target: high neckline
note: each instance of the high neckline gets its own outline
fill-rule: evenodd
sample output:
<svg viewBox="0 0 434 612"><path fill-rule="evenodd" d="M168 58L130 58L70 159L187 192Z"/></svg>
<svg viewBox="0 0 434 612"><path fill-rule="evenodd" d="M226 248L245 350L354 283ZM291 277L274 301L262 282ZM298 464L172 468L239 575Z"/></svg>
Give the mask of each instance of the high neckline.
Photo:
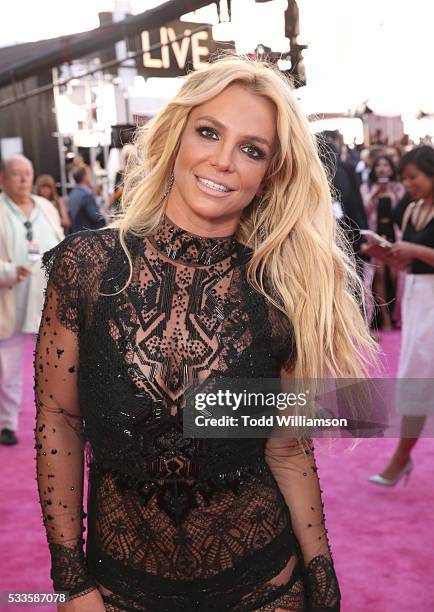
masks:
<svg viewBox="0 0 434 612"><path fill-rule="evenodd" d="M213 238L200 236L192 233L176 225L165 215L157 229L154 235L155 244L159 250L172 260L179 261L187 264L204 265L211 265L230 257L235 251L237 246L237 242L234 235Z"/></svg>

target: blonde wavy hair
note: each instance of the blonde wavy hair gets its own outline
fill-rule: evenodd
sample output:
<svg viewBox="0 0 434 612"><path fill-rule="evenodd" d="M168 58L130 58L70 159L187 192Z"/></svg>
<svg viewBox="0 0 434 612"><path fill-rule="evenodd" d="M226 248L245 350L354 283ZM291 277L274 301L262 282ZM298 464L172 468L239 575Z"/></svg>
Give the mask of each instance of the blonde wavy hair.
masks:
<svg viewBox="0 0 434 612"><path fill-rule="evenodd" d="M139 129L136 137L137 157L127 170L120 217L112 224L119 228L121 244L127 255L130 267L129 285L132 277L132 260L125 241L127 233L143 236L152 234L164 215L166 186L173 169L181 138L191 110L215 97L231 84L241 84L254 94L268 98L277 110L277 130L279 145L272 158L264 182L263 198L260 206L254 201L244 209L237 231L237 239L252 249L253 253L247 269L249 282L287 315L294 328L296 351L293 374L295 378L356 377L365 375L375 351L359 302L364 291L343 237L334 221L329 184L318 154L317 145L287 79L275 68L266 63L237 56L226 56L187 76L178 94L147 124ZM260 226L265 230L265 239L261 240Z"/></svg>

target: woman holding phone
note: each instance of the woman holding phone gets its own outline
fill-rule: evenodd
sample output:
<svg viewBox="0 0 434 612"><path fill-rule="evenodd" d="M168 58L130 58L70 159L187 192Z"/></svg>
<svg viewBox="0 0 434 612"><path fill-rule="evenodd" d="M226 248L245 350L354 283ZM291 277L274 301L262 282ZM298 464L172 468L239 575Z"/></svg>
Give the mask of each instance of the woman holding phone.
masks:
<svg viewBox="0 0 434 612"><path fill-rule="evenodd" d="M397 413L402 416L401 437L395 452L386 468L380 473L370 477L371 482L385 486L393 486L404 476L409 476L413 466L411 452L423 429L427 416L434 413L432 394L434 375L434 149L429 146L422 146L414 149L403 156L400 166L400 171L405 189L412 195L413 201L407 208L404 214L402 227L403 239L390 246L388 259L391 265L406 272L406 278L402 305L403 315L402 338L397 379L404 379L398 387L397 400ZM419 379L417 395L411 392L414 388L414 382L407 385L405 379Z"/></svg>
<svg viewBox="0 0 434 612"><path fill-rule="evenodd" d="M376 158L369 176L369 183L361 185L361 191L368 219L369 228L390 242L394 242L396 238L392 217L392 212L405 192L403 186L397 179L397 172L392 160L387 156L381 155ZM373 269L372 289L379 307L380 325L383 330L392 330L392 322L390 310L388 305L395 293L396 273L392 272L383 261L374 258L371 262Z"/></svg>

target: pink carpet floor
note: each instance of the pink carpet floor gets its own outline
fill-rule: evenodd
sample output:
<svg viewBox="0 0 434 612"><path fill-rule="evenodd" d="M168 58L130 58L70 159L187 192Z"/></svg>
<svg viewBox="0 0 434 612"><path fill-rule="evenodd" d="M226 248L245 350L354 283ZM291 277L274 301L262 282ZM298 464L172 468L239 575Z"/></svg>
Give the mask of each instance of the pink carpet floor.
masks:
<svg viewBox="0 0 434 612"><path fill-rule="evenodd" d="M383 467L397 442L393 439L361 440L358 445L346 440L317 444L317 456L325 506L326 519L343 597L342 612L434 612L434 534L433 523L434 501L434 439L420 439L414 453L415 469L406 488L401 482L394 489L384 489L367 483L367 476ZM29 343L27 348L24 397L20 428L20 445L10 448L0 446L0 592L51 592L48 555L36 491L33 442L33 423L34 413L31 375L32 347ZM399 332L383 334L382 343L387 374L394 376L399 344ZM23 612L33 609L41 611L56 610L54 606L0 605L1 612Z"/></svg>

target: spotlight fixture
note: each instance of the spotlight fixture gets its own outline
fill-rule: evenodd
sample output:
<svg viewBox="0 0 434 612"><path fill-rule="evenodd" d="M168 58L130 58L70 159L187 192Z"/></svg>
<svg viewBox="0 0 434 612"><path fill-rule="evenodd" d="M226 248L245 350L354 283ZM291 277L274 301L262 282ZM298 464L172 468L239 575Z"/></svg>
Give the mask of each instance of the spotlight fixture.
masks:
<svg viewBox="0 0 434 612"><path fill-rule="evenodd" d="M422 110L420 110L416 113L415 118L419 120L430 116L430 115Z"/></svg>
<svg viewBox="0 0 434 612"><path fill-rule="evenodd" d="M366 100L356 107L355 112L355 116L357 117L361 117L364 115L371 114L374 112L367 104L368 100Z"/></svg>

